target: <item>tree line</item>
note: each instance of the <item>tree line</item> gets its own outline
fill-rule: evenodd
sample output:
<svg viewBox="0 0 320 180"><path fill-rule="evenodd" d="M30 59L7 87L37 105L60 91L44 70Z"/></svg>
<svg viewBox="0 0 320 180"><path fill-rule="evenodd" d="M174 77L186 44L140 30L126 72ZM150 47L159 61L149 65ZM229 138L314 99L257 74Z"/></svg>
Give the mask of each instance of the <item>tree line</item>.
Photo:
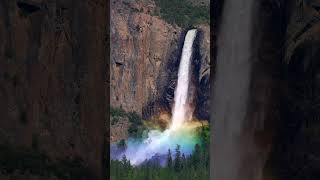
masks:
<svg viewBox="0 0 320 180"><path fill-rule="evenodd" d="M168 149L165 159L165 164L161 164L161 157L155 158L146 162L139 166L133 166L127 158L126 156L123 156L122 160L111 160L110 169L110 179L113 180L208 180L209 178L209 130L207 127L203 127L201 133L201 143L195 145L192 154L186 155L181 152L180 145L177 145L174 150Z"/></svg>

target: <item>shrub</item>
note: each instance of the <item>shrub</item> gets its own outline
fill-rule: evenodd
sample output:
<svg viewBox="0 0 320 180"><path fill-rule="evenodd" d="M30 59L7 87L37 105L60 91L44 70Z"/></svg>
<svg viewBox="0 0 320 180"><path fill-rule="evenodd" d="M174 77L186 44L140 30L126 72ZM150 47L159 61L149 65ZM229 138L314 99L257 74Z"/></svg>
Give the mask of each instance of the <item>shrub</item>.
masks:
<svg viewBox="0 0 320 180"><path fill-rule="evenodd" d="M116 117L114 116L125 117L127 114L123 109L115 107L111 107L110 110L110 112L111 116Z"/></svg>
<svg viewBox="0 0 320 180"><path fill-rule="evenodd" d="M130 125L129 129L128 130L129 136L134 137L142 137L143 133L144 132L146 128L144 126L142 118L135 112L125 112L123 109L119 108L112 107L110 108L111 120L111 125L115 125L119 121L121 117L126 117L129 119Z"/></svg>

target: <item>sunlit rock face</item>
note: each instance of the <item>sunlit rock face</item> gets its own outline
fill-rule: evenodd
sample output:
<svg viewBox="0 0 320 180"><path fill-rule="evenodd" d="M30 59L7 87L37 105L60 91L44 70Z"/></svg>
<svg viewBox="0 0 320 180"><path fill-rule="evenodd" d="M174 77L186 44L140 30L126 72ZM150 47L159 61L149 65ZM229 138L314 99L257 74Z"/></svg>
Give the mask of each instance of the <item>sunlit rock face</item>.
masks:
<svg viewBox="0 0 320 180"><path fill-rule="evenodd" d="M178 27L174 27L158 17L150 15L154 10L154 3L146 4L136 2L126 4L121 0L112 0L111 19L111 61L110 68L111 94L110 98L112 106L120 107L127 111L134 111L142 115L144 107L150 102L156 100L156 98L162 95L170 73L167 67L168 61L173 59L169 57L178 50L178 44L180 43L181 29Z"/></svg>
<svg viewBox="0 0 320 180"><path fill-rule="evenodd" d="M111 92L110 101L113 106L120 107L127 111L134 111L141 115L143 118L147 119L163 110L170 112L173 100L173 93L176 85L179 60L186 30L168 23L159 17L152 15L156 7L154 3L150 2L131 2L127 3L121 0L112 0L111 19L111 57L110 72ZM197 80L205 82L204 77L208 78L209 74L210 50L209 24L205 25L199 25L199 29L203 30L204 34L200 41L202 58L201 61L201 79Z"/></svg>

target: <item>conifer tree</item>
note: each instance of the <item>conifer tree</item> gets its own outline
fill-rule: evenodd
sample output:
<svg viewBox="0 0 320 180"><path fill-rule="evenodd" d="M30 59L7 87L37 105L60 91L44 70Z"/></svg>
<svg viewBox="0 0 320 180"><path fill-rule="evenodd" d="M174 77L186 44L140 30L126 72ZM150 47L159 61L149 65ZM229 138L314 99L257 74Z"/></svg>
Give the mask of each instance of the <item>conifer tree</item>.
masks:
<svg viewBox="0 0 320 180"><path fill-rule="evenodd" d="M181 162L181 169L187 168L186 167L186 162L187 164L186 159L184 152L182 155Z"/></svg>
<svg viewBox="0 0 320 180"><path fill-rule="evenodd" d="M199 164L200 166L201 156L201 152L200 145L198 144L196 144L194 150L192 157L192 163L196 169L197 167L198 169Z"/></svg>
<svg viewBox="0 0 320 180"><path fill-rule="evenodd" d="M167 160L167 166L170 170L172 167L172 158L171 151L172 150L168 149Z"/></svg>
<svg viewBox="0 0 320 180"><path fill-rule="evenodd" d="M176 172L179 172L181 169L181 158L180 145L177 145L176 150L175 159L174 168Z"/></svg>

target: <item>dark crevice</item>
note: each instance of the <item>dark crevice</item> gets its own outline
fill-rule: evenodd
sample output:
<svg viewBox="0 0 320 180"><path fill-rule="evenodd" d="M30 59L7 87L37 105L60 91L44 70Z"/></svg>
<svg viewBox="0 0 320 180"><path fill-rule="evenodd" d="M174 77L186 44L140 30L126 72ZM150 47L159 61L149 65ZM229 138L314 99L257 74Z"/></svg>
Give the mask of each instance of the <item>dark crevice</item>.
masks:
<svg viewBox="0 0 320 180"><path fill-rule="evenodd" d="M24 13L28 15L41 10L41 6L40 5L35 3L22 1L18 1L17 4L18 8L22 10Z"/></svg>
<svg viewBox="0 0 320 180"><path fill-rule="evenodd" d="M118 66L122 66L124 64L121 62L116 62L117 67Z"/></svg>

